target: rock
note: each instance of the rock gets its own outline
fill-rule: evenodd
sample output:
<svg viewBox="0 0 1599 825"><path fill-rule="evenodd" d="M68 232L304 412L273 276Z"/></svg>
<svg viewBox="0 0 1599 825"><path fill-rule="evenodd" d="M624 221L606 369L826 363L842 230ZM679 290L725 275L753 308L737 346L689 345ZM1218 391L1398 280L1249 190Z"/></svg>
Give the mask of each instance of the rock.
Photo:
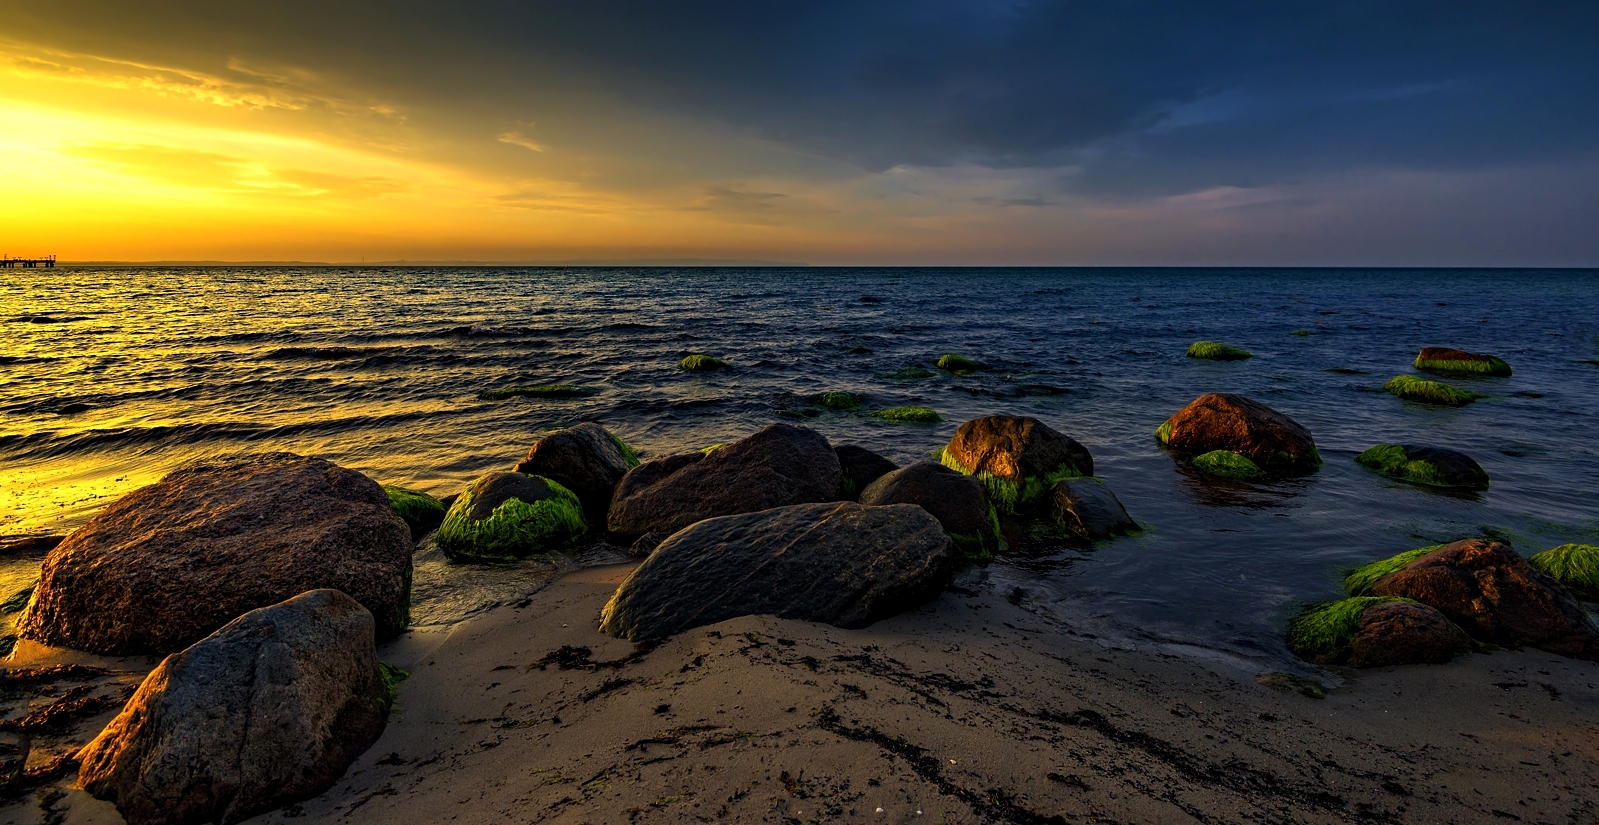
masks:
<svg viewBox="0 0 1599 825"><path fill-rule="evenodd" d="M1407 375L1396 375L1384 385L1384 389L1391 394L1404 400L1431 405L1459 407L1470 403L1483 396L1440 382L1426 380Z"/></svg>
<svg viewBox="0 0 1599 825"><path fill-rule="evenodd" d="M893 471L875 480L860 493L860 504L871 506L910 504L919 506L934 516L950 536L957 554L967 559L980 560L991 558L993 553L1003 548L996 514L981 483L976 479L924 460Z"/></svg>
<svg viewBox="0 0 1599 825"><path fill-rule="evenodd" d="M1096 541L1135 532L1139 529L1112 491L1097 478L1090 478L1064 480L1056 484L1051 493L1052 514L1055 522L1066 533L1088 541Z"/></svg>
<svg viewBox="0 0 1599 825"><path fill-rule="evenodd" d="M1208 475L1223 478L1239 480L1253 480L1263 478L1267 475L1261 468L1248 458L1236 452L1225 450L1215 450L1195 457L1191 460L1192 466Z"/></svg>
<svg viewBox="0 0 1599 825"><path fill-rule="evenodd" d="M1227 361L1243 360L1254 357L1251 353L1238 348L1210 341L1199 341L1191 344L1186 353L1186 357L1206 360Z"/></svg>
<svg viewBox="0 0 1599 825"><path fill-rule="evenodd" d="M1320 664L1368 667L1410 664L1442 664L1469 648L1469 642L1464 632L1439 611L1429 606L1400 599L1364 596L1313 605L1305 609L1289 623L1287 642L1291 651L1301 658Z"/></svg>
<svg viewBox="0 0 1599 825"><path fill-rule="evenodd" d="M615 535L630 539L650 533L669 535L703 519L758 511L788 505L835 500L840 490L842 474L839 459L824 437L809 429L786 424L772 424L744 439L706 454L685 454L643 464L628 473L619 484L608 515L608 527Z"/></svg>
<svg viewBox="0 0 1599 825"><path fill-rule="evenodd" d="M1468 489L1488 489L1489 477L1479 464L1466 454L1444 448L1410 445L1379 444L1355 456L1355 462L1386 477L1422 485Z"/></svg>
<svg viewBox="0 0 1599 825"><path fill-rule="evenodd" d="M983 370L986 366L957 354L944 354L938 360L936 364L938 368L958 375Z"/></svg>
<svg viewBox="0 0 1599 825"><path fill-rule="evenodd" d="M595 523L603 523L617 485L627 472L638 465L638 460L621 440L596 423L584 423L546 435L534 444L523 461L514 468L516 472L540 476L555 482L576 494L583 506L586 516Z"/></svg>
<svg viewBox="0 0 1599 825"><path fill-rule="evenodd" d="M388 496L376 481L323 460L283 452L208 459L193 463L115 501L55 548L44 562L36 598L20 623L20 636L43 643L105 654L167 653L185 648L251 609L272 605L313 588L333 588L349 594L373 614L379 639L394 637L407 624L412 543L409 527L391 510Z"/></svg>
<svg viewBox="0 0 1599 825"><path fill-rule="evenodd" d="M1472 376L1484 376L1507 377L1513 374L1509 364L1502 359L1489 355L1471 353L1451 348L1435 347L1427 347L1420 351L1414 362L1414 367L1419 370L1436 373Z"/></svg>
<svg viewBox="0 0 1599 825"><path fill-rule="evenodd" d="M565 549L588 531L581 502L574 493L549 478L517 472L495 472L476 479L452 504L435 537L439 550L454 558L478 561L501 561L518 559L532 554L553 552Z"/></svg>
<svg viewBox="0 0 1599 825"><path fill-rule="evenodd" d="M560 384L556 385L521 386L495 389L484 391L477 396L479 400L493 401L504 400L516 397L528 397L552 399L567 399L588 397L598 394L598 390L570 385Z"/></svg>
<svg viewBox="0 0 1599 825"><path fill-rule="evenodd" d="M896 407L872 412L870 416L890 421L906 423L937 423L942 421L941 416L935 411L928 408L918 407Z"/></svg>
<svg viewBox="0 0 1599 825"><path fill-rule="evenodd" d="M1088 451L1078 442L1031 417L1005 416L988 416L963 423L942 453L941 464L964 474L977 476L984 484L991 502L1001 513L1014 514L1030 508L1036 503L1041 506L1056 483L1062 480L1093 475L1093 461Z"/></svg>
<svg viewBox="0 0 1599 825"><path fill-rule="evenodd" d="M813 396L808 400L812 403L828 409L845 411L854 410L860 407L865 398L861 394L838 391L821 393Z"/></svg>
<svg viewBox="0 0 1599 825"><path fill-rule="evenodd" d="M418 539L439 525L445 515L446 507L437 499L425 493L393 485L382 485L389 499L391 510L404 521L410 529L413 540Z"/></svg>
<svg viewBox="0 0 1599 825"><path fill-rule="evenodd" d="M905 504L876 507L845 502L796 505L701 521L671 536L623 582L601 613L601 632L633 641L666 637L684 630L746 615L766 614L851 628L862 627L934 599L950 580L953 558L950 540L936 519L920 507Z"/></svg>
<svg viewBox="0 0 1599 825"><path fill-rule="evenodd" d="M1565 544L1534 555L1527 562L1536 570L1560 582L1577 598L1592 602L1599 602L1599 545Z"/></svg>
<svg viewBox="0 0 1599 825"><path fill-rule="evenodd" d="M119 715L80 754L79 784L93 796L111 801L131 825L234 822L316 796L333 785L352 762L382 735L390 699L375 655L372 615L353 599L337 590L319 589L245 614L183 651L169 656L147 677Z"/></svg>
<svg viewBox="0 0 1599 825"><path fill-rule="evenodd" d="M883 475L897 469L897 465L888 459L859 446L849 445L840 445L833 448L840 461L842 474L841 489L841 499L856 501L861 490Z"/></svg>
<svg viewBox="0 0 1599 825"><path fill-rule="evenodd" d="M1310 432L1287 416L1255 400L1234 394L1210 393L1199 397L1170 418L1156 431L1157 438L1179 457L1197 456L1217 450L1224 450L1240 454L1270 475L1284 476L1304 475L1315 471L1322 463Z"/></svg>
<svg viewBox="0 0 1599 825"><path fill-rule="evenodd" d="M726 368L730 365L720 359L702 354L691 354L680 361L678 368L687 371L712 371Z"/></svg>
<svg viewBox="0 0 1599 825"><path fill-rule="evenodd" d="M1375 582L1370 589L1374 595L1412 599L1438 609L1476 639L1509 648L1528 646L1569 657L1599 660L1599 629L1561 584L1537 571L1505 544L1481 539L1467 539L1442 546L1413 560Z"/></svg>

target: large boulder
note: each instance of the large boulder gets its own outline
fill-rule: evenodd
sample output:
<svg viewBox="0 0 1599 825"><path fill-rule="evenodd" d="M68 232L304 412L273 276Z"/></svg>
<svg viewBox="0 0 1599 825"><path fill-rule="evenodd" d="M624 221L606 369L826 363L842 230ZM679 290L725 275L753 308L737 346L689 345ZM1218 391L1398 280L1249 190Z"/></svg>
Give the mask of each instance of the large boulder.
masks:
<svg viewBox="0 0 1599 825"><path fill-rule="evenodd" d="M1443 664L1470 648L1466 634L1439 611L1427 605L1394 598L1362 596L1308 606L1289 622L1287 644L1295 655L1318 664L1369 667L1414 664Z"/></svg>
<svg viewBox="0 0 1599 825"><path fill-rule="evenodd" d="M92 795L112 802L131 825L180 825L217 821L231 823L318 795L330 787L383 732L390 699L374 649L373 618L365 608L341 592L321 588L243 615L184 651L168 656L144 681L122 711L80 754L79 783Z"/></svg>
<svg viewBox="0 0 1599 825"><path fill-rule="evenodd" d="M476 561L506 561L565 549L588 531L582 506L577 496L553 480L517 472L495 472L477 479L454 501L436 533L435 540L441 551L454 558Z"/></svg>
<svg viewBox="0 0 1599 825"><path fill-rule="evenodd" d="M860 493L860 503L869 506L912 504L919 506L934 516L950 536L956 551L960 556L975 560L987 559L1003 547L996 512L990 504L984 486L973 477L960 474L941 465L923 461L883 474Z"/></svg>
<svg viewBox="0 0 1599 825"><path fill-rule="evenodd" d="M516 472L541 476L557 483L577 495L589 519L597 523L603 522L617 484L639 462L618 438L596 423L584 423L546 435L534 444L523 461L514 468Z"/></svg>
<svg viewBox="0 0 1599 825"><path fill-rule="evenodd" d="M1091 542L1136 532L1139 528L1114 494L1100 479L1093 477L1060 481L1051 492L1052 515L1057 526L1066 534Z"/></svg>
<svg viewBox="0 0 1599 825"><path fill-rule="evenodd" d="M846 500L857 500L861 491L880 477L897 469L897 465L888 459L862 447L851 445L839 445L834 448L841 465L841 499Z"/></svg>
<svg viewBox="0 0 1599 825"><path fill-rule="evenodd" d="M1477 462L1464 453L1446 448L1413 445L1379 444L1357 455L1355 462L1383 476L1420 485L1474 490L1489 488L1489 476Z"/></svg>
<svg viewBox="0 0 1599 825"><path fill-rule="evenodd" d="M1561 584L1534 569L1528 562L1503 543L1480 539L1468 539L1448 544L1417 557L1372 584L1373 595L1411 599L1436 608L1478 640L1510 648L1528 646L1570 657L1599 660L1599 628Z"/></svg>
<svg viewBox="0 0 1599 825"><path fill-rule="evenodd" d="M601 613L601 632L633 641L666 637L684 630L741 616L763 614L857 629L935 598L950 580L953 558L950 540L936 519L920 507L905 504L874 507L843 502L796 505L701 521L671 536L623 582Z"/></svg>
<svg viewBox="0 0 1599 825"><path fill-rule="evenodd" d="M1414 362L1414 367L1419 370L1437 373L1458 375L1508 377L1512 374L1512 367L1503 360L1491 355L1472 353L1451 348L1437 347L1427 347L1420 351Z"/></svg>
<svg viewBox="0 0 1599 825"><path fill-rule="evenodd" d="M759 511L789 505L837 500L843 477L838 456L823 436L809 429L786 424L772 424L744 439L703 454L685 454L645 463L629 472L619 484L608 515L608 530L622 538L647 538L637 546L643 551L675 532L704 519Z"/></svg>
<svg viewBox="0 0 1599 825"><path fill-rule="evenodd" d="M976 476L984 483L991 501L1000 512L1013 514L1033 509L1044 503L1054 485L1063 479L1093 476L1093 459L1083 445L1032 417L1018 416L988 416L963 423L941 454L942 464L963 474Z"/></svg>
<svg viewBox="0 0 1599 825"><path fill-rule="evenodd" d="M1310 432L1290 418L1262 403L1242 396L1224 393L1208 393L1196 399L1166 421L1156 432L1157 438L1179 457L1190 458L1218 451L1227 451L1243 456L1267 474L1279 476L1303 475L1315 471L1322 463Z"/></svg>
<svg viewBox="0 0 1599 825"><path fill-rule="evenodd" d="M208 459L191 464L115 501L56 547L44 561L39 586L19 628L23 637L47 644L106 654L167 653L183 649L250 610L271 605L313 588L333 588L349 594L373 614L379 639L395 636L408 618L412 544L409 527L390 508L389 497L376 481L323 460L283 452Z"/></svg>

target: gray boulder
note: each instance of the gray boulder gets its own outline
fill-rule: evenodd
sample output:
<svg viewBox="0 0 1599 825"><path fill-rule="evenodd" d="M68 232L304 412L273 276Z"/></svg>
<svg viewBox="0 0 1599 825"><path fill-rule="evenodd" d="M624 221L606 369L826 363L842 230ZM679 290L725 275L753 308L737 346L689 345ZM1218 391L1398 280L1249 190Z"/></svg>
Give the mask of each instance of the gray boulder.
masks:
<svg viewBox="0 0 1599 825"><path fill-rule="evenodd" d="M671 536L623 582L601 613L601 632L632 641L666 637L684 630L746 615L766 614L851 628L862 627L935 598L950 580L953 558L950 540L935 518L919 507L905 504L876 507L841 502L797 505L702 521Z"/></svg>
<svg viewBox="0 0 1599 825"><path fill-rule="evenodd" d="M915 504L932 514L950 536L959 555L969 559L988 559L1004 545L999 534L996 514L981 483L975 478L930 462L917 462L881 476L861 492L860 503L866 505Z"/></svg>
<svg viewBox="0 0 1599 825"><path fill-rule="evenodd" d="M81 752L80 785L92 795L112 802L131 825L174 825L217 821L231 823L323 793L383 733L390 698L375 655L372 616L365 608L338 590L312 590L276 605L248 612L182 652L169 656L148 676L120 714Z"/></svg>
<svg viewBox="0 0 1599 825"><path fill-rule="evenodd" d="M617 484L637 462L630 462L619 441L603 427L594 423L585 423L555 432L542 438L532 446L525 459L514 468L516 472L541 476L554 481L576 494L582 503L586 515L596 523L603 522Z"/></svg>
<svg viewBox="0 0 1599 825"><path fill-rule="evenodd" d="M1137 526L1112 491L1096 477L1059 481L1052 491L1052 514L1057 525L1068 534L1089 541L1096 541L1136 531Z"/></svg>

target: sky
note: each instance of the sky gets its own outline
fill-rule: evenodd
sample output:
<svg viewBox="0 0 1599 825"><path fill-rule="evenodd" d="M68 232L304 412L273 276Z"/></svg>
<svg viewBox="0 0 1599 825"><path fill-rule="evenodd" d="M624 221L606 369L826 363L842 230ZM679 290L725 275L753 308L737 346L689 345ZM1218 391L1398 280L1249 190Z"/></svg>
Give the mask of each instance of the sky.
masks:
<svg viewBox="0 0 1599 825"><path fill-rule="evenodd" d="M283 0L261 3L0 0L0 253L80 260L415 260L754 259L830 265L1056 265L1599 266L1599 2L1295 2L908 0L904 2L355 2Z"/></svg>

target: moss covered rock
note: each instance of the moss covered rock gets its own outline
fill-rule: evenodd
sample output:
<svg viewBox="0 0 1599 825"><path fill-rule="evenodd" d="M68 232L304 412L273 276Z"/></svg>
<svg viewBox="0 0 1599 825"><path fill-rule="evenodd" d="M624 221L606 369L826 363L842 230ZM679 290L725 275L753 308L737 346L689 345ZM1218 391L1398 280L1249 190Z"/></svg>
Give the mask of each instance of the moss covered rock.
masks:
<svg viewBox="0 0 1599 825"><path fill-rule="evenodd" d="M1050 492L1059 481L1093 475L1093 460L1086 447L1032 417L1008 416L988 416L963 423L940 455L941 464L964 474L976 476L986 489L991 502L1002 514L1015 514L1033 510L1042 514L1046 509Z"/></svg>
<svg viewBox="0 0 1599 825"><path fill-rule="evenodd" d="M859 394L846 392L825 392L811 397L810 402L828 409L844 411L859 409L864 400L864 396Z"/></svg>
<svg viewBox="0 0 1599 825"><path fill-rule="evenodd" d="M1186 353L1187 357L1207 360L1224 361L1244 360L1253 357L1253 354L1242 349L1210 341L1200 341L1192 343Z"/></svg>
<svg viewBox="0 0 1599 825"><path fill-rule="evenodd" d="M1599 546L1579 544L1565 544L1537 554L1528 559L1529 564L1535 569L1565 586L1573 595L1590 602L1599 602Z"/></svg>
<svg viewBox="0 0 1599 825"><path fill-rule="evenodd" d="M638 464L638 460L621 440L597 423L588 422L553 432L540 438L530 449L527 455L514 469L518 473L541 476L573 492L583 504L587 520L602 524L616 486L623 476Z"/></svg>
<svg viewBox="0 0 1599 825"><path fill-rule="evenodd" d="M936 363L937 368L956 374L964 374L983 370L986 366L958 354L943 354Z"/></svg>
<svg viewBox="0 0 1599 825"><path fill-rule="evenodd" d="M896 407L872 412L873 417L896 422L923 423L937 423L942 421L941 417L936 411L922 407Z"/></svg>
<svg viewBox="0 0 1599 825"><path fill-rule="evenodd" d="M854 445L837 445L834 450L840 462L842 474L840 490L840 499L851 501L857 500L862 490L880 477L897 469L897 465L888 459L862 447Z"/></svg>
<svg viewBox="0 0 1599 825"><path fill-rule="evenodd" d="M1409 600L1379 597L1355 597L1310 606L1289 622L1287 645L1299 657L1319 664L1369 667L1414 664L1443 664L1469 649L1469 640L1465 633L1438 610Z"/></svg>
<svg viewBox="0 0 1599 825"><path fill-rule="evenodd" d="M388 496L392 511L407 523L414 540L420 537L439 525L447 510L439 500L428 494L393 485L383 485L383 489Z"/></svg>
<svg viewBox="0 0 1599 825"><path fill-rule="evenodd" d="M1465 489L1488 489L1489 477L1479 464L1464 453L1443 448L1411 445L1379 444L1355 456L1355 462L1386 477L1421 485Z"/></svg>
<svg viewBox="0 0 1599 825"><path fill-rule="evenodd" d="M532 554L558 551L568 548L587 531L582 504L574 493L556 482L542 477L516 472L498 472L484 476L473 482L453 503L436 534L436 542L441 551L454 558L485 561L515 560Z"/></svg>
<svg viewBox="0 0 1599 825"><path fill-rule="evenodd" d="M1294 420L1262 403L1242 396L1224 393L1209 393L1196 399L1170 418L1156 432L1157 439L1167 446L1177 458L1187 459L1220 450L1238 454L1252 462L1269 476L1296 476L1311 473L1321 466L1322 461L1311 434Z"/></svg>
<svg viewBox="0 0 1599 825"><path fill-rule="evenodd" d="M1384 389L1391 394L1408 401L1433 405L1459 407L1470 403L1483 396L1476 393L1458 388L1445 383L1427 380L1408 375L1396 375L1384 385Z"/></svg>
<svg viewBox="0 0 1599 825"><path fill-rule="evenodd" d="M1191 465L1207 475L1234 480L1254 480L1263 478L1268 474L1246 456L1230 450L1215 450L1193 457Z"/></svg>
<svg viewBox="0 0 1599 825"><path fill-rule="evenodd" d="M1490 355L1471 353L1451 348L1429 347L1421 350L1414 362L1414 367L1419 370L1434 373L1467 376L1484 376L1507 377L1513 374L1509 364L1501 359Z"/></svg>
<svg viewBox="0 0 1599 825"><path fill-rule="evenodd" d="M930 462L917 462L886 474L875 480L860 493L859 503L870 506L901 504L915 504L933 515L949 535L957 555L970 560L987 560L1004 546L1000 533L997 514L989 502L983 486L976 479Z"/></svg>
<svg viewBox="0 0 1599 825"><path fill-rule="evenodd" d="M714 357L702 354L691 354L680 361L678 365L679 369L690 371L711 371L723 369L728 367L727 362Z"/></svg>
<svg viewBox="0 0 1599 825"><path fill-rule="evenodd" d="M597 394L598 390L563 384L503 388L485 391L478 395L479 400L503 400L515 397L529 397L559 399L588 397Z"/></svg>

